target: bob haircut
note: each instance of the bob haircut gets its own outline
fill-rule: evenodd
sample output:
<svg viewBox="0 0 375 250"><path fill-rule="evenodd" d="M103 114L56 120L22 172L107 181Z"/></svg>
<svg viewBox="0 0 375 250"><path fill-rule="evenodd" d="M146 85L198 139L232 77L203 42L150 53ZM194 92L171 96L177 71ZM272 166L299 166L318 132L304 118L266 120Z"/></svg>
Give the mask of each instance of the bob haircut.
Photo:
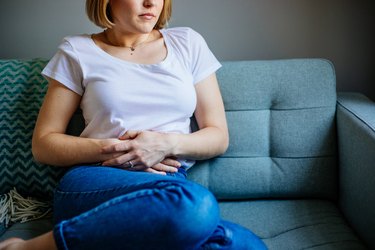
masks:
<svg viewBox="0 0 375 250"><path fill-rule="evenodd" d="M115 25L112 18L110 9L109 0L86 0L86 12L89 18L93 23L102 28L111 28ZM154 28L158 30L164 28L168 22L171 17L172 11L172 0L164 0L164 4L163 9L160 15L159 19Z"/></svg>

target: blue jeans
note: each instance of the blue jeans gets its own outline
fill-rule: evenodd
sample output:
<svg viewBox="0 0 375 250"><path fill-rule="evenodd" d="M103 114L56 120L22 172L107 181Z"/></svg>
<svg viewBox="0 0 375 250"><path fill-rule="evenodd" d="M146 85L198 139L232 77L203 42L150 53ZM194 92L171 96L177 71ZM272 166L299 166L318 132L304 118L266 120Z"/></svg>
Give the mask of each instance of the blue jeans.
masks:
<svg viewBox="0 0 375 250"><path fill-rule="evenodd" d="M219 249L266 249L262 241L250 231L238 225L220 219L218 205L213 195L205 188L193 182L186 180L186 171L182 166L178 173L165 176L150 173L129 171L115 168L96 166L81 166L73 168L64 175L55 191L54 202L54 226L53 233L58 249L102 249L155 249L170 250Z"/></svg>

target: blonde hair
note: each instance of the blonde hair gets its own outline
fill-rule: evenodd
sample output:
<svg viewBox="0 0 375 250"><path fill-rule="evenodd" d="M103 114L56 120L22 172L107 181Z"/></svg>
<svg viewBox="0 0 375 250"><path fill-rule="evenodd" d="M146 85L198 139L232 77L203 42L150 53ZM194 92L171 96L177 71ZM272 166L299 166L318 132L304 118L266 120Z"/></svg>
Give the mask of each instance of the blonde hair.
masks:
<svg viewBox="0 0 375 250"><path fill-rule="evenodd" d="M88 17L93 23L102 28L111 28L115 25L112 18L109 4L109 0L86 0L86 12ZM171 17L172 11L172 0L164 0L164 4L163 9L160 15L159 19L154 28L159 30L165 27Z"/></svg>

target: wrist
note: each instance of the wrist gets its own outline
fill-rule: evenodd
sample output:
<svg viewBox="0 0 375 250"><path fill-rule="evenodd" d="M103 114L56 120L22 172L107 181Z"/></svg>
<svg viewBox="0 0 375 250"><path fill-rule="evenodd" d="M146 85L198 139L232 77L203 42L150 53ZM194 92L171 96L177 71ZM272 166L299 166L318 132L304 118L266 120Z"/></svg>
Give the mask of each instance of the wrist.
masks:
<svg viewBox="0 0 375 250"><path fill-rule="evenodd" d="M172 133L168 134L164 134L166 135L166 141L167 145L169 145L168 149L166 153L166 155L167 157L172 156L178 156L179 152L178 148L179 142L179 136L177 134L173 134Z"/></svg>
<svg viewBox="0 0 375 250"><path fill-rule="evenodd" d="M96 154L100 157L100 161L104 161L109 159L108 158L116 154L113 154L103 153L103 148L116 144L121 142L120 140L115 138L110 138L112 139L93 139L93 142L95 145L96 150Z"/></svg>

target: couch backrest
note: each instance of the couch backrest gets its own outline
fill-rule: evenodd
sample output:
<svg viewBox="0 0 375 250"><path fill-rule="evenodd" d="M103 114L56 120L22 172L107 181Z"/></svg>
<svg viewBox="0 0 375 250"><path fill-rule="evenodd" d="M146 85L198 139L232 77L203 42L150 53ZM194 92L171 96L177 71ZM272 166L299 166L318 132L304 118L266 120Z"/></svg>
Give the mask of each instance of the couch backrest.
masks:
<svg viewBox="0 0 375 250"><path fill-rule="evenodd" d="M38 164L33 161L31 150L31 138L38 112L47 88L47 83L40 73L47 61L40 59L32 60L0 60L0 194L6 193L15 186L21 194L44 197L45 198L51 197L52 193L57 181L63 173L63 169L54 168L47 166Z"/></svg>
<svg viewBox="0 0 375 250"><path fill-rule="evenodd" d="M190 178L208 187L220 199L282 198L297 197L315 197L336 198L337 181L335 123L336 94L334 69L328 61L315 59L299 60L257 61L224 62L222 68L217 72L226 109L230 133L230 147L224 155L211 160L198 162L189 172ZM53 189L65 170L38 164L33 161L31 151L31 139L35 121L48 84L39 73L48 61L40 59L33 60L0 60L0 194L5 193L15 186L20 193L44 197L51 197ZM79 134L82 124L82 117L78 112L73 120L69 129L74 134Z"/></svg>
<svg viewBox="0 0 375 250"><path fill-rule="evenodd" d="M282 198L296 198L314 197L335 199L337 191L336 142L335 116L336 102L335 74L332 64L326 60L312 59L295 59L291 60L225 62L218 72L218 77L224 101L230 134L230 146L225 154L215 159L200 162L190 170L190 178L208 187L220 199Z"/></svg>

